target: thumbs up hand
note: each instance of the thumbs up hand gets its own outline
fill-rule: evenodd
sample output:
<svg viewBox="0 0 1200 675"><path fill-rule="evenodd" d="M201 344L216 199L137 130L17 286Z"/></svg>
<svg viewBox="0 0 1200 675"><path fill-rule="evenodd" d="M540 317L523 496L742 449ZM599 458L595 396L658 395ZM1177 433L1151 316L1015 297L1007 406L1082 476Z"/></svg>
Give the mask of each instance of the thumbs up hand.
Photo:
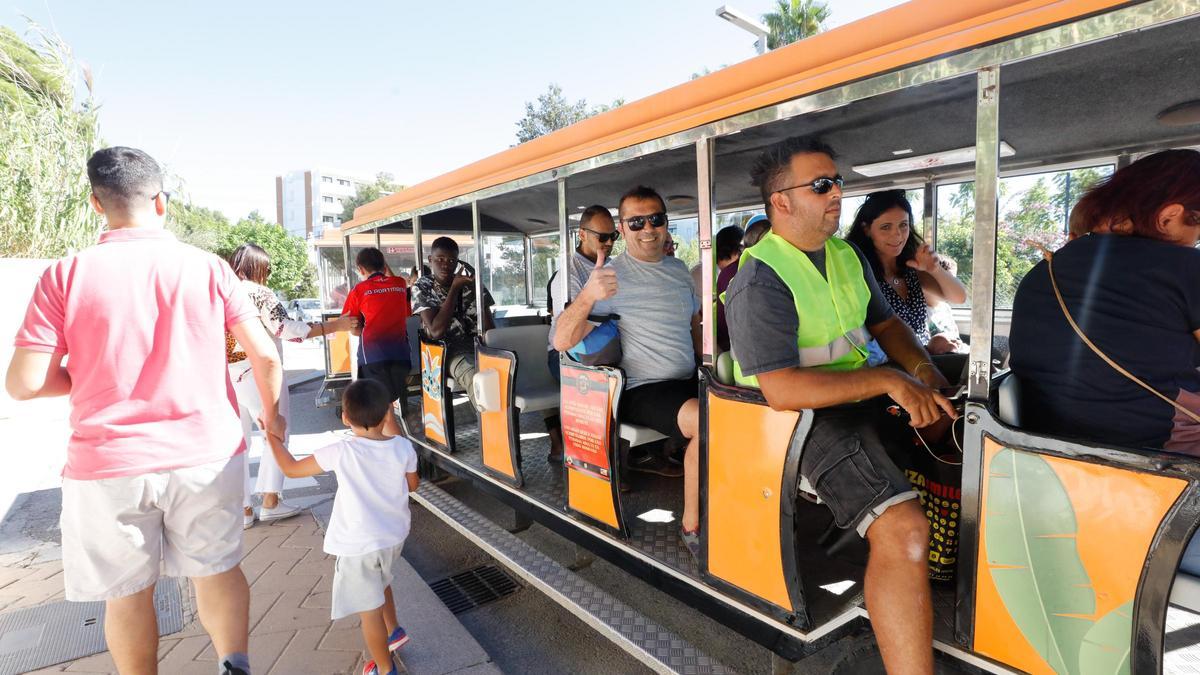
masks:
<svg viewBox="0 0 1200 675"><path fill-rule="evenodd" d="M605 267L606 254L602 250L598 253L596 264L589 277L588 281L581 291L580 297L592 304L611 298L616 294L618 287L616 272L610 268Z"/></svg>

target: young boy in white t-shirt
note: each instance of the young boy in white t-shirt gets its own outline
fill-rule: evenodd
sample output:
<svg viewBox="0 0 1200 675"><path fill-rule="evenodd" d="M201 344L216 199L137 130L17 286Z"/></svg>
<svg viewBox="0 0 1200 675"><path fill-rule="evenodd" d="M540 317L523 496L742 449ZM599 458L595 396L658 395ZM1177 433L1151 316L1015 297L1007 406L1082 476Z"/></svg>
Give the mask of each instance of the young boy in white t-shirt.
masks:
<svg viewBox="0 0 1200 675"><path fill-rule="evenodd" d="M337 556L333 585L332 620L358 613L360 618L364 640L372 659L364 665L363 675L390 675L397 672L390 654L410 639L398 623L390 585L393 579L393 565L399 558L412 521L407 496L418 487L417 456L408 439L384 435L383 428L392 405L387 390L375 380L356 380L343 393L343 421L354 433L297 462L278 437L268 435L269 445L284 475L295 478L335 472L338 483L331 519L324 540L324 552Z"/></svg>

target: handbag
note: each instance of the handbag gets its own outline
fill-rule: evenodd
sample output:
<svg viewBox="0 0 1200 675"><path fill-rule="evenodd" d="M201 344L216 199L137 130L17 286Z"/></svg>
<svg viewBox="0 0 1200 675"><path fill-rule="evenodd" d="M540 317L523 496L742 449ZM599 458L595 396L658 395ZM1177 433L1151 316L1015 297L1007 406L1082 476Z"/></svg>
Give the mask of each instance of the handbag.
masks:
<svg viewBox="0 0 1200 675"><path fill-rule="evenodd" d="M618 366L622 359L622 352L620 336L618 325L619 316L615 314L608 315L589 315L588 320L597 324L583 339L567 351L568 357L577 362L589 366Z"/></svg>

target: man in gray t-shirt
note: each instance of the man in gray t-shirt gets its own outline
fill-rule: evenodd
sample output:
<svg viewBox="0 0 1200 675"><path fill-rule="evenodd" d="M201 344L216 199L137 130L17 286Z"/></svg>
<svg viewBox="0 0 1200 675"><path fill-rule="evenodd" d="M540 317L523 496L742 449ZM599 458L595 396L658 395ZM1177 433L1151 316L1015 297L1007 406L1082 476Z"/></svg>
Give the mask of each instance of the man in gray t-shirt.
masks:
<svg viewBox="0 0 1200 675"><path fill-rule="evenodd" d="M626 252L606 267L600 256L583 288L557 320L553 347L563 352L580 341L593 329L587 319L598 303L606 302L617 316L623 356L621 365L628 379L618 413L624 422L646 426L687 445L684 462L684 508L681 521L683 539L694 556L699 550L699 494L698 445L699 410L696 354L700 351L700 310L686 265L676 258L663 256L668 221L664 202L655 190L640 186L622 196L618 209L620 230L626 241Z"/></svg>

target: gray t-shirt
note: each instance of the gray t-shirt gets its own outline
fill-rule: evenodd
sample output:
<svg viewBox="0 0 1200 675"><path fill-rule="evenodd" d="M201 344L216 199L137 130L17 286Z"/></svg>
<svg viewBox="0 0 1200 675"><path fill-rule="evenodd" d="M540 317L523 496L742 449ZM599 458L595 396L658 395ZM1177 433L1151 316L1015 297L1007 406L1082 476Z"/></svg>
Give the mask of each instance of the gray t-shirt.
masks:
<svg viewBox="0 0 1200 675"><path fill-rule="evenodd" d="M791 291L772 268L752 256L737 272L727 288L725 306L733 354L744 374L755 375L785 368L801 366L797 340L799 324ZM865 324L870 326L886 320L895 314L881 292L869 265L859 250L855 249L859 256L865 282L870 291ZM823 248L814 252L805 252L821 274L825 276L825 252Z"/></svg>
<svg viewBox="0 0 1200 675"><path fill-rule="evenodd" d="M700 310L687 265L675 257L665 257L657 264L640 261L626 253L612 259L612 268L617 272L618 292L608 302L608 307L592 309L593 314L615 313L620 317L618 322L623 356L621 366L626 373L628 389L658 381L688 379L692 377L696 369L695 353L691 331L692 319Z"/></svg>

